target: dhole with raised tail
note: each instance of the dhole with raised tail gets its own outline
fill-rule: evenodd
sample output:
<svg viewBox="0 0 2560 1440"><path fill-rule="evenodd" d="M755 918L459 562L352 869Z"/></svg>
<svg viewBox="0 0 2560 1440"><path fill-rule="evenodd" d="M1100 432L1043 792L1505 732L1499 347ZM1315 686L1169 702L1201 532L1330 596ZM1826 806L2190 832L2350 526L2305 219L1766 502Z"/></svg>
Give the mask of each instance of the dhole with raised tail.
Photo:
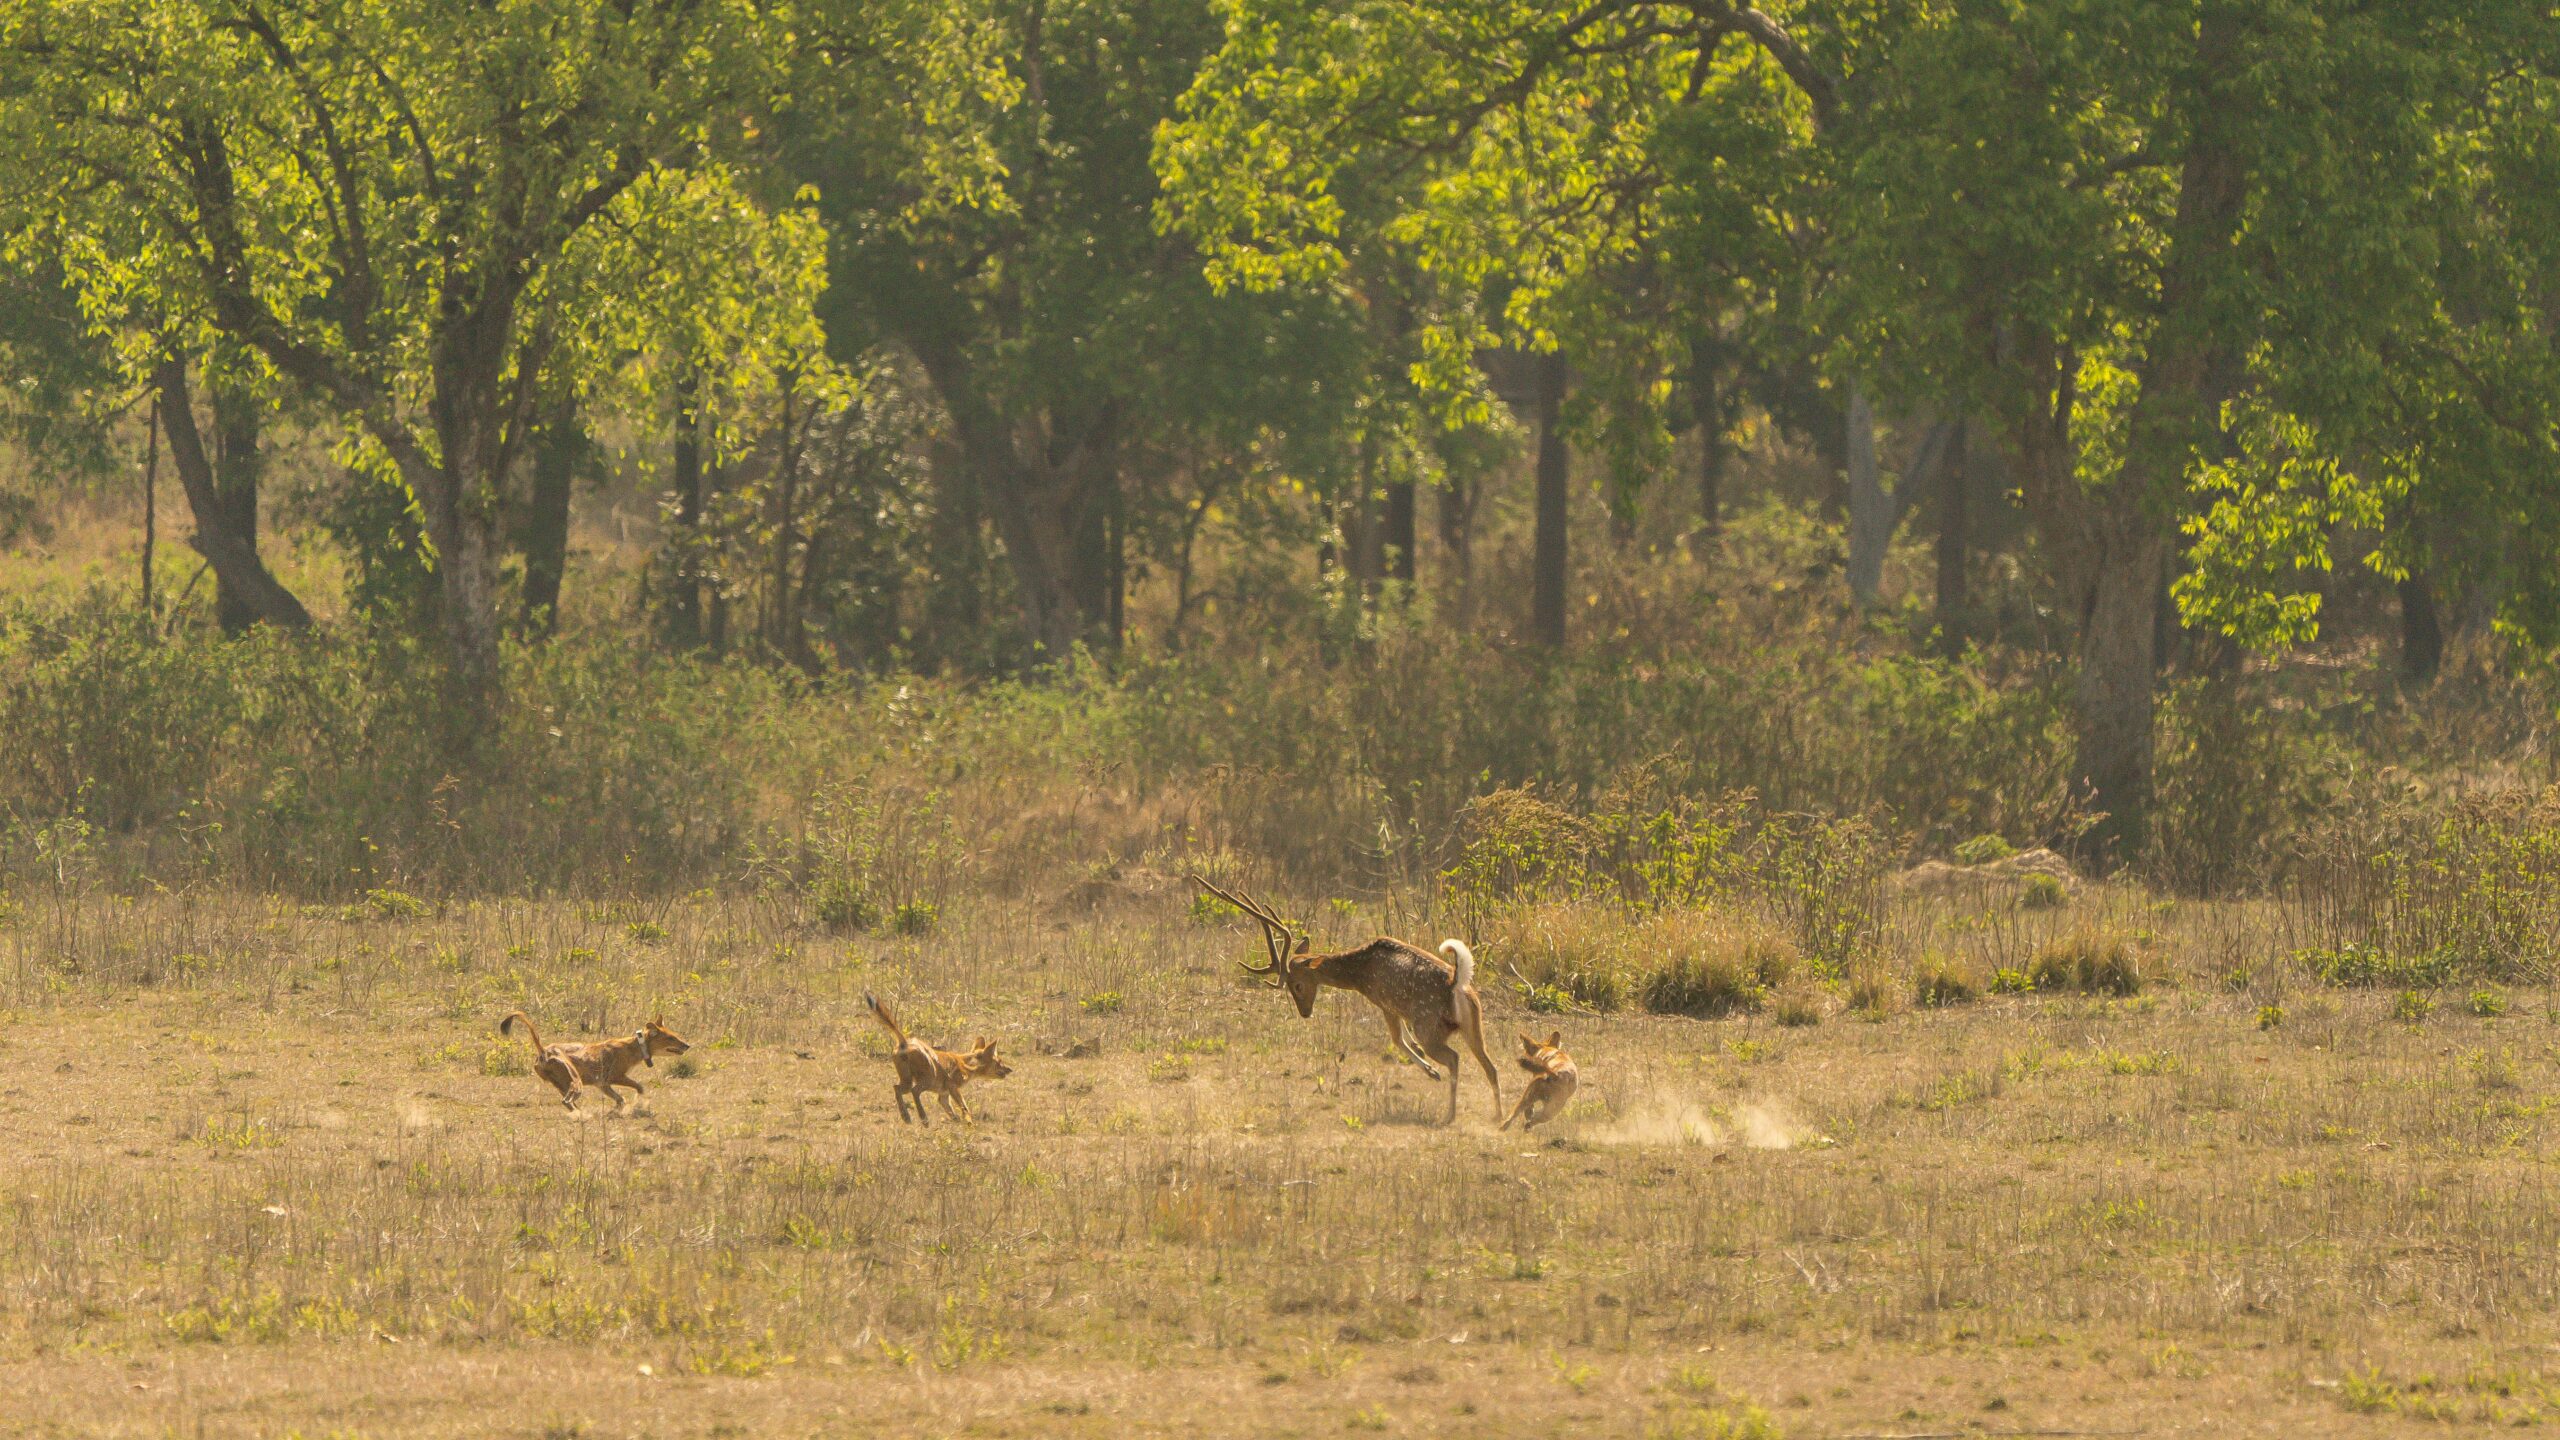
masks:
<svg viewBox="0 0 2560 1440"><path fill-rule="evenodd" d="M1205 891L1235 906L1261 924L1270 962L1260 967L1239 960L1244 969L1286 989L1302 1017L1311 1018L1315 997L1323 987L1347 989L1368 998L1384 1015L1391 1044L1414 1060L1433 1080L1447 1079L1449 1087L1448 1122L1456 1121L1459 1058L1450 1038L1462 1039L1480 1064L1493 1091L1493 1116L1503 1117L1498 1074L1483 1045L1481 1001L1472 984L1475 961L1469 946L1454 938L1441 942L1442 958L1392 938L1381 937L1353 950L1309 955L1305 938L1297 938L1268 908L1238 892L1228 891L1195 874L1189 878Z"/></svg>
<svg viewBox="0 0 2560 1440"><path fill-rule="evenodd" d="M894 1091L902 1124L908 1121L908 1100L914 1098L914 1123L928 1124L923 1103L924 1093L935 1093L948 1114L974 1124L961 1090L969 1079L1002 1079L1012 1071L998 1056L996 1042L979 1035L972 1049L964 1052L943 1051L908 1036L887 1008L867 991L862 998L869 1011L893 1037L892 1058L897 1078Z"/></svg>
<svg viewBox="0 0 2560 1440"><path fill-rule="evenodd" d="M582 1084L604 1089L619 1110L625 1105L620 1087L644 1096L645 1088L628 1077L633 1068L653 1065L657 1054L682 1055L691 1046L662 1024L663 1017L653 1019L632 1035L604 1042L545 1045L526 1013L517 1010L500 1021L500 1034L511 1034L515 1025L522 1022L534 1051L533 1072L559 1090L564 1107L575 1111Z"/></svg>
<svg viewBox="0 0 2560 1440"><path fill-rule="evenodd" d="M1561 1031L1554 1031L1543 1044L1522 1033L1523 1053L1516 1062L1533 1076L1510 1115L1499 1128L1507 1130L1513 1121L1525 1118L1523 1133L1560 1112L1579 1088L1578 1070L1572 1058L1561 1048Z"/></svg>

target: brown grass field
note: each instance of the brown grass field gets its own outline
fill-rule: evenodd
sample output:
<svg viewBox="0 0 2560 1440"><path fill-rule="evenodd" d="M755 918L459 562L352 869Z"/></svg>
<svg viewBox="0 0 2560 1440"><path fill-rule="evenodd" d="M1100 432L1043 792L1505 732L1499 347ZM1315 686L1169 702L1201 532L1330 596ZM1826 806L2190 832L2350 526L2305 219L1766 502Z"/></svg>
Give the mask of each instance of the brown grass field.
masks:
<svg viewBox="0 0 2560 1440"><path fill-rule="evenodd" d="M2293 969L2283 912L2092 891L2062 910L1987 921L1941 901L1896 912L1896 929L1987 970L2079 926L2128 935L2145 976L2133 997L2033 993L1918 1009L1908 980L1818 993L1819 1024L1527 1012L1487 953L1492 1039L1561 1027L1586 1081L1570 1113L1532 1138L1496 1133L1471 1066L1456 1127L1357 998L1327 993L1310 1024L1232 965L1259 947L1238 923L1198 923L1173 891L1084 912L996 899L954 907L926 937L831 937L788 904L706 896L669 904L474 903L316 907L235 895L22 895L0 942L0 1436L59 1437L1472 1435L1558 1432L1590 1436L2365 1435L2560 1421L2560 1241L2547 1118L2560 1066L2560 998L2544 990L2330 991ZM565 1113L494 1022L521 1004L554 1040L623 1032L659 1010L696 1048L652 1071L636 1114ZM1016 1075L969 1090L978 1125L900 1126L868 987L937 1041L1000 1036ZM1327 912L1317 938L1443 934L1444 916Z"/></svg>

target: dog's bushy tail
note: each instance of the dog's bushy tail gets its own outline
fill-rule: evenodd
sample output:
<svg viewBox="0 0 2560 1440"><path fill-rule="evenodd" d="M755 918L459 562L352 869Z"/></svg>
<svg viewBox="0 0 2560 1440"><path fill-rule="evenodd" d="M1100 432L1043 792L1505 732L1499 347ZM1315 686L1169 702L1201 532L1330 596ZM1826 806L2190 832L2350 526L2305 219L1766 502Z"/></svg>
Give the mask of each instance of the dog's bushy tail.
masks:
<svg viewBox="0 0 2560 1440"><path fill-rule="evenodd" d="M546 1049L530 1019L523 1011L515 1011L502 1019L499 1028L501 1035L511 1034L515 1025L521 1022L528 1036L537 1061Z"/></svg>
<svg viewBox="0 0 2560 1440"><path fill-rule="evenodd" d="M868 1011L892 1034L895 1045L902 1046L907 1043L908 1037L889 1010L867 990L862 997Z"/></svg>

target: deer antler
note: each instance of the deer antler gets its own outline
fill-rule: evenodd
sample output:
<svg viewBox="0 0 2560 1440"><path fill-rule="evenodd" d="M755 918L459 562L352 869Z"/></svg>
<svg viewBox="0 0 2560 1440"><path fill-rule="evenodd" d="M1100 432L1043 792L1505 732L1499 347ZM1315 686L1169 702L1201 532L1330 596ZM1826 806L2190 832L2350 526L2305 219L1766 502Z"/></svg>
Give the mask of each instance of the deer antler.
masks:
<svg viewBox="0 0 2560 1440"><path fill-rule="evenodd" d="M1290 931L1266 906L1246 896L1224 889L1195 873L1187 877L1205 891L1225 901L1260 922L1270 962L1260 968L1239 960L1240 967L1252 974L1266 976L1277 970L1285 971L1288 967Z"/></svg>

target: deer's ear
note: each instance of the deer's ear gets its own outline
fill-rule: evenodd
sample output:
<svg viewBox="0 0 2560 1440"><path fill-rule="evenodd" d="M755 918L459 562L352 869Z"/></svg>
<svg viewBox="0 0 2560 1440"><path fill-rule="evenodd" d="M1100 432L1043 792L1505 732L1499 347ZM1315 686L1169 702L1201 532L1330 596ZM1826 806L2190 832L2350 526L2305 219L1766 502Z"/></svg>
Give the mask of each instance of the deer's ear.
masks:
<svg viewBox="0 0 2560 1440"><path fill-rule="evenodd" d="M1296 939L1293 953L1297 955L1306 955L1310 949L1310 939L1301 933Z"/></svg>

